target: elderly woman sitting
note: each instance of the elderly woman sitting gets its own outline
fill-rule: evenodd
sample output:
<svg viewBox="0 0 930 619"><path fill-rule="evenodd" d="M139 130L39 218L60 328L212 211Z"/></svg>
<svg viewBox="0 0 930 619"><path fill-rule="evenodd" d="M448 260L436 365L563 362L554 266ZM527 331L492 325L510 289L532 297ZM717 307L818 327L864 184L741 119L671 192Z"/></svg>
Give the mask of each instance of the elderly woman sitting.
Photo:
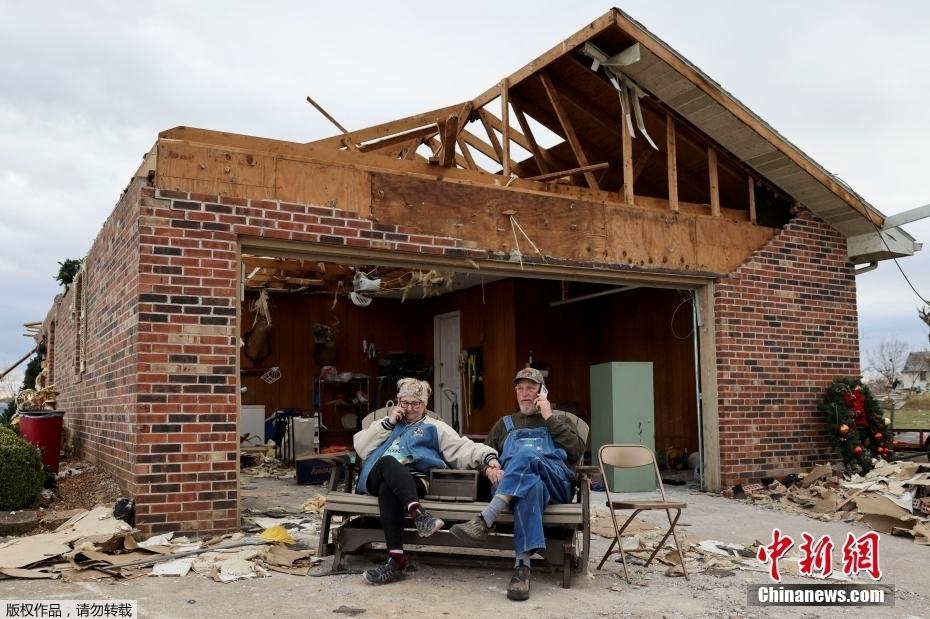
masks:
<svg viewBox="0 0 930 619"><path fill-rule="evenodd" d="M364 464L360 472L357 487L357 492L378 497L381 521L388 552L388 561L379 567L367 570L364 575L367 582L374 584L385 584L404 578L406 561L402 543L403 522L406 514L413 520L420 537L428 537L443 527L444 522L422 509L419 501L427 492L429 470L446 468L476 468L498 457L494 449L461 436L445 422L426 415L431 388L427 382L405 377L398 382L398 406L391 408L386 417L354 435L354 448Z"/></svg>

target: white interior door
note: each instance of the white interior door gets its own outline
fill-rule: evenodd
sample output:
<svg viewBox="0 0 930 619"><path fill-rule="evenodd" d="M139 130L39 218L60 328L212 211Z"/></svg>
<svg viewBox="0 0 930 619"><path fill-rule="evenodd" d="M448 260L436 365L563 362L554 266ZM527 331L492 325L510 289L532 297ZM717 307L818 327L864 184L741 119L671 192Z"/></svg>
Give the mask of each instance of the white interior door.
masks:
<svg viewBox="0 0 930 619"><path fill-rule="evenodd" d="M461 432L461 380L459 372L459 359L461 351L460 322L460 311L438 315L434 317L434 381L433 409L446 423L453 425L452 409L453 399L458 405L458 428Z"/></svg>

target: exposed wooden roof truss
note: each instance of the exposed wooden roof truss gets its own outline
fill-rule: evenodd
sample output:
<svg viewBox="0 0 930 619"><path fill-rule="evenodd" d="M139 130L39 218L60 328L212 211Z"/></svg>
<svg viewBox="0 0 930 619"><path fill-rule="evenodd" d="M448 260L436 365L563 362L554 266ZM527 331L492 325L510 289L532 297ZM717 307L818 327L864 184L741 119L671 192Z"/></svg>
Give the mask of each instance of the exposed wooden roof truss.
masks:
<svg viewBox="0 0 930 619"><path fill-rule="evenodd" d="M756 187L765 187L787 205L799 201L845 234L859 234L883 220L879 213L642 26L620 11L612 10L472 100L309 143L313 147L363 152L397 160L413 160L437 168L457 168L482 174L491 183L652 207L664 203L666 209L756 221Z"/></svg>

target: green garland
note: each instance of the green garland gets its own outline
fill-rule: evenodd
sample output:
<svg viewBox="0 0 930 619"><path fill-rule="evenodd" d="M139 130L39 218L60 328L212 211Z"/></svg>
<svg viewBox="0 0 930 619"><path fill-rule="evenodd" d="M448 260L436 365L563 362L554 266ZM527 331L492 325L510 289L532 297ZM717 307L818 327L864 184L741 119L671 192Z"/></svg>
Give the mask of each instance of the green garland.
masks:
<svg viewBox="0 0 930 619"><path fill-rule="evenodd" d="M831 446L840 454L848 471L855 473L864 474L873 468L872 459L890 460L893 453L892 434L888 426L889 422L884 418L878 403L867 386L863 385L860 379L840 378L833 381L824 398L818 405L818 410L826 416L830 427L829 437Z"/></svg>

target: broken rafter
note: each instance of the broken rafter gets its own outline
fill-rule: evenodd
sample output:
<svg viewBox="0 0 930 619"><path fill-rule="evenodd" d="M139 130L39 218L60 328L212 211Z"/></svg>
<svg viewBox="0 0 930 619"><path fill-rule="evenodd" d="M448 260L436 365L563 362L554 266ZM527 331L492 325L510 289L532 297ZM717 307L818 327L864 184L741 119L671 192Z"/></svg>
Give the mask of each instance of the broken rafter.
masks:
<svg viewBox="0 0 930 619"><path fill-rule="evenodd" d="M375 152L387 149L396 146L401 145L412 140L418 139L421 141L436 135L439 131L438 125L433 124L419 128L375 141L360 145L358 149L362 152Z"/></svg>
<svg viewBox="0 0 930 619"><path fill-rule="evenodd" d="M604 162L602 163L594 164L562 171L549 173L531 177L527 177L523 180L540 181L544 181L579 174L598 171L609 168L609 163Z"/></svg>
<svg viewBox="0 0 930 619"><path fill-rule="evenodd" d="M450 115L442 127L440 132L442 148L440 163L443 167L452 167L456 162L455 144L459 126L459 118L455 115Z"/></svg>
<svg viewBox="0 0 930 619"><path fill-rule="evenodd" d="M445 107L385 123L345 133L355 143L368 142L435 123L460 110L467 102ZM339 135L307 143L319 147L331 147L340 148L343 144L343 135Z"/></svg>
<svg viewBox="0 0 930 619"><path fill-rule="evenodd" d="M538 76L542 84L565 135L565 137L575 155L580 167L584 167L590 165L584 153L579 140L560 100L560 96L546 71L540 71ZM590 188L600 190L597 181L592 172L586 172L584 176Z"/></svg>
<svg viewBox="0 0 930 619"><path fill-rule="evenodd" d="M444 155L444 148L442 143L436 138L432 138L425 143L432 149L433 153L431 160L435 158L435 164L440 164ZM463 157L454 151L454 146L452 150L454 154L454 163L464 169L467 169L467 163ZM451 164L445 167L453 167Z"/></svg>
<svg viewBox="0 0 930 619"><path fill-rule="evenodd" d="M344 134L349 132L337 121L321 106L317 103L308 95L305 99L314 107L325 117L332 123Z"/></svg>
<svg viewBox="0 0 930 619"><path fill-rule="evenodd" d="M359 152L359 148L347 133L342 139L342 143L349 151Z"/></svg>

